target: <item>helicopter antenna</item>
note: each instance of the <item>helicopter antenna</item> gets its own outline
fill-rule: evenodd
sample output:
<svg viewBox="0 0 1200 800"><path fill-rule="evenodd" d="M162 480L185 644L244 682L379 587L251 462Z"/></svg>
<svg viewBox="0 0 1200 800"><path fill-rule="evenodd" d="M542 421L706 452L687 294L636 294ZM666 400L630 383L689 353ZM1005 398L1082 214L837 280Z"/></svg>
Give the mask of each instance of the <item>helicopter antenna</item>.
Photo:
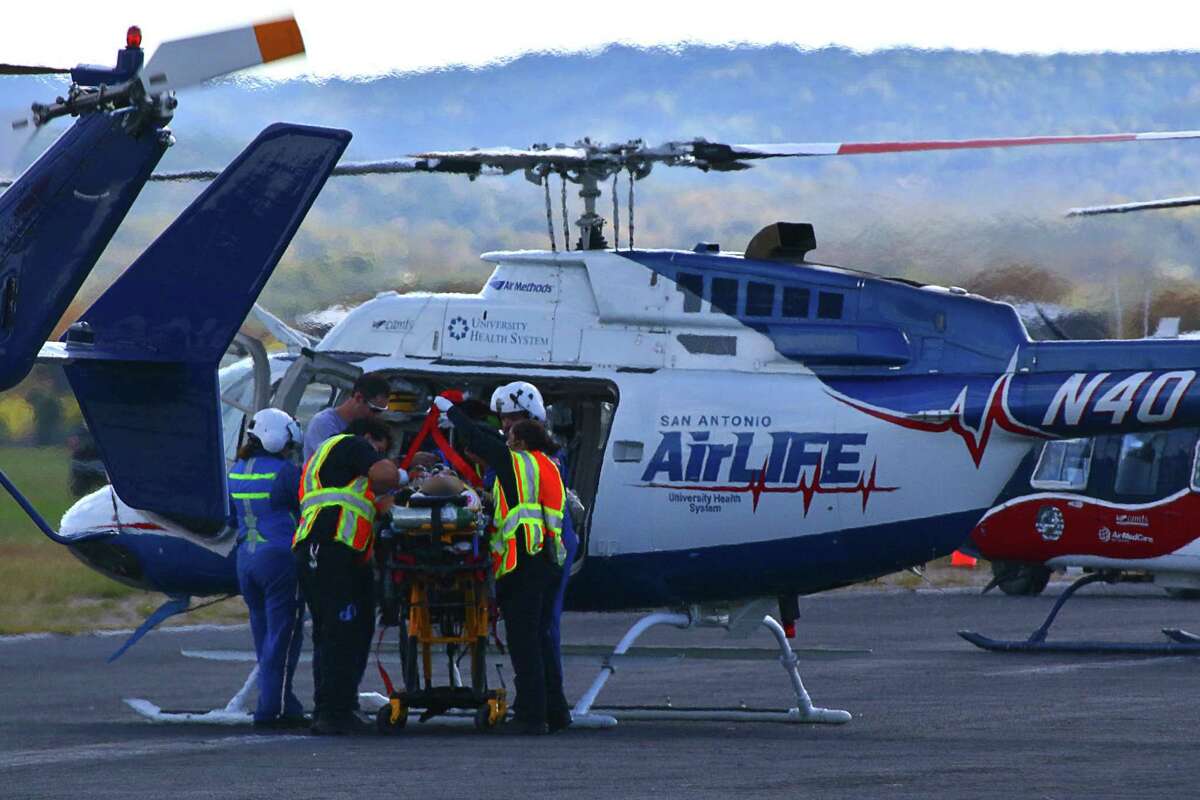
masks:
<svg viewBox="0 0 1200 800"><path fill-rule="evenodd" d="M544 188L546 215L551 252L557 252L555 234L553 224L552 208L550 196L549 180L549 174L542 176L542 184Z"/></svg>
<svg viewBox="0 0 1200 800"><path fill-rule="evenodd" d="M612 188L610 192L612 199L613 212L612 213L613 224L614 246L616 250L620 250L620 231L619 222L618 193L617 193L619 173L614 173L613 176Z"/></svg>
<svg viewBox="0 0 1200 800"><path fill-rule="evenodd" d="M565 172L560 173L561 183L561 205L563 225L564 248L565 252L570 250L569 232L570 230L567 203L567 180Z"/></svg>
<svg viewBox="0 0 1200 800"><path fill-rule="evenodd" d="M634 248L634 187L635 177L634 170L630 167L629 174L629 188L628 211L629 218L628 231L628 248L631 252Z"/></svg>

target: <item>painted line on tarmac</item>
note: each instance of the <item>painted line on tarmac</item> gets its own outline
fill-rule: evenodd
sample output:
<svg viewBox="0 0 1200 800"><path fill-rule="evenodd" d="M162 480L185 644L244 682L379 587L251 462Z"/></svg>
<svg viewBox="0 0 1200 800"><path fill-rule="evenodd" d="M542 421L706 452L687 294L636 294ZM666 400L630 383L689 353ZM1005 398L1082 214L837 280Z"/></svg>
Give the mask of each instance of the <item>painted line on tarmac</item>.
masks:
<svg viewBox="0 0 1200 800"><path fill-rule="evenodd" d="M47 632L40 633L31 633L0 636L0 644L14 644L45 639L55 635Z"/></svg>
<svg viewBox="0 0 1200 800"><path fill-rule="evenodd" d="M1189 660L1194 660L1193 656L1172 656L1168 657L1146 657L1114 661L1094 662L1082 662L1012 669L987 672L981 673L986 677L992 677L1026 675L1053 675L1092 669L1110 669L1152 665Z"/></svg>
<svg viewBox="0 0 1200 800"><path fill-rule="evenodd" d="M17 644L54 638L66 639L76 637L121 637L128 636L135 632L133 628L83 631L76 633L63 633L41 632L7 635L0 635L0 645L9 644ZM155 628L150 634L168 633L177 634L204 632L228 632L249 630L248 623L224 624L211 623Z"/></svg>
<svg viewBox="0 0 1200 800"><path fill-rule="evenodd" d="M74 762L133 758L176 753L205 752L257 744L273 743L285 739L298 739L293 736L240 735L200 740L178 741L162 741L133 744L129 742L117 742L87 745L49 750L35 750L0 753L0 770L43 766Z"/></svg>
<svg viewBox="0 0 1200 800"><path fill-rule="evenodd" d="M180 653L183 657L202 660L225 662L246 663L253 664L257 662L256 654L252 651L244 650L216 650L194 649L181 649ZM300 662L311 662L312 658L311 652L304 651L299 658Z"/></svg>
<svg viewBox="0 0 1200 800"><path fill-rule="evenodd" d="M241 623L237 624L199 624L154 628L148 635L156 633L182 633L205 632L219 632L245 630L249 629L248 623ZM132 634L135 629L124 629L100 630L86 632L80 635L88 635L100 637L127 636Z"/></svg>

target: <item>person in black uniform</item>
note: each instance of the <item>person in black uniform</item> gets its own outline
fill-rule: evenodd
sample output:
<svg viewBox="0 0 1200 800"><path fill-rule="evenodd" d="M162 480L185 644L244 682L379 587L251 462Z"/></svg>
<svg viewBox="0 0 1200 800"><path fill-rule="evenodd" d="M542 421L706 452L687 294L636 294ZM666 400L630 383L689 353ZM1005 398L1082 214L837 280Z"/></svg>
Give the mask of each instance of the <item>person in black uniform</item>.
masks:
<svg viewBox="0 0 1200 800"><path fill-rule="evenodd" d="M437 397L434 404L448 416L465 448L482 458L496 474L495 504L515 508L523 502L540 503L545 524L540 549L530 553L522 526L516 532L514 549L509 551L509 562L498 570L495 539L499 534L493 533L493 573L496 577L497 601L503 613L516 686L514 720L495 729L498 734L542 734L562 730L570 725L571 717L563 689L561 672L551 634L555 593L561 580L565 554L560 541L565 490L557 469L549 457L557 448L539 421L525 420L510 429L506 443L444 397ZM528 476L522 481L529 496L522 498L514 466L523 455L536 463L536 490L530 490ZM501 526L500 513L496 515L497 527Z"/></svg>
<svg viewBox="0 0 1200 800"><path fill-rule="evenodd" d="M306 463L301 481L301 519L292 544L302 591L313 620L314 734L324 735L366 732L373 729L357 716L359 684L367 664L375 623L374 579L371 565L376 507L390 502L390 495L404 480L403 474L386 455L392 441L388 426L375 418L353 421L344 434L327 439Z"/></svg>

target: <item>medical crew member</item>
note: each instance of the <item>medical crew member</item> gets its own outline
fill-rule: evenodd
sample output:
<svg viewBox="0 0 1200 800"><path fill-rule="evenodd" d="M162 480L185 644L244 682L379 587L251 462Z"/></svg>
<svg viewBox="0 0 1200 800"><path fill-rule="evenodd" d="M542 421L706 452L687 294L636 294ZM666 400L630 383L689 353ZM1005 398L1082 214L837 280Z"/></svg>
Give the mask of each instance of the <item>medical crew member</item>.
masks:
<svg viewBox="0 0 1200 800"><path fill-rule="evenodd" d="M325 440L305 465L300 484L300 519L292 546L303 593L313 620L313 666L315 711L312 732L321 735L365 732L371 729L355 713L358 707L358 686L366 666L375 623L375 609L371 560L377 504L384 506L402 482L402 472L385 456L392 442L388 426L376 419L361 419L351 423L344 433Z"/></svg>
<svg viewBox="0 0 1200 800"><path fill-rule="evenodd" d="M253 725L268 728L298 727L308 724L301 703L291 688L302 642L304 606L300 596L295 563L291 553L291 544L299 514L300 468L289 458L301 442L300 427L287 413L271 407L257 412L248 426L246 440L227 478L238 532L237 570L240 592L248 607L258 666L258 700Z"/></svg>
<svg viewBox="0 0 1200 800"><path fill-rule="evenodd" d="M523 381L516 381L497 388L491 397L491 409L500 416L502 431L507 436L511 428L521 420L530 419L546 424L547 414L541 393L534 385ZM561 618L565 593L570 576L570 567L574 562L579 542L571 516L568 512L563 519L562 541L566 552L565 566L559 587L556 592L552 611L551 632L555 656L562 672L561 647ZM567 479L565 450L561 450L552 456L565 485Z"/></svg>
<svg viewBox="0 0 1200 800"><path fill-rule="evenodd" d="M350 424L359 419L369 419L387 410L390 393L390 386L386 378L378 373L364 373L356 380L349 396L337 406L325 409L317 413L307 424L304 439L303 458L306 462L321 444L329 438L344 432Z"/></svg>
<svg viewBox="0 0 1200 800"><path fill-rule="evenodd" d="M506 446L443 396L434 400L466 440L466 447L481 457L494 471L493 497L495 508L491 541L492 568L498 603L504 616L509 650L515 675L516 701L513 721L497 728L498 733L539 734L563 729L572 722L563 690L561 667L555 653L550 630L556 593L561 583L566 554L561 540L565 490L557 468L549 455L555 445L539 421L523 420L510 428Z"/></svg>

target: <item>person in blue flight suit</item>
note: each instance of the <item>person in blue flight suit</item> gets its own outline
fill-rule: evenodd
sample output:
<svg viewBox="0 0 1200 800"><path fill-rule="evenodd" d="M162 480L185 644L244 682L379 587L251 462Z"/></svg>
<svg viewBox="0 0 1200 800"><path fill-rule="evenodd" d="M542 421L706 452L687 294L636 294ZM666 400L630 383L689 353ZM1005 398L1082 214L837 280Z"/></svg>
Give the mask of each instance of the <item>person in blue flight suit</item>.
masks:
<svg viewBox="0 0 1200 800"><path fill-rule="evenodd" d="M302 441L299 424L281 409L267 408L256 413L248 426L246 440L227 479L238 530L237 570L240 592L248 608L258 665L258 701L254 716L254 727L273 729L309 726L301 702L291 689L303 639L303 606L291 547L299 516L299 490L301 470L290 457Z"/></svg>
<svg viewBox="0 0 1200 800"><path fill-rule="evenodd" d="M506 437L513 426L524 419L532 419L547 425L546 407L540 392L534 385L524 381L515 381L497 388L492 395L490 407L499 417L503 433ZM566 558L560 585L555 596L550 630L554 650L561 671L561 618L565 593L579 542L570 513L566 513L563 520L562 541L566 551ZM552 457L558 467L564 483L569 486L570 481L566 469L566 452L564 448ZM485 479L484 487L490 487L493 475L489 474Z"/></svg>

